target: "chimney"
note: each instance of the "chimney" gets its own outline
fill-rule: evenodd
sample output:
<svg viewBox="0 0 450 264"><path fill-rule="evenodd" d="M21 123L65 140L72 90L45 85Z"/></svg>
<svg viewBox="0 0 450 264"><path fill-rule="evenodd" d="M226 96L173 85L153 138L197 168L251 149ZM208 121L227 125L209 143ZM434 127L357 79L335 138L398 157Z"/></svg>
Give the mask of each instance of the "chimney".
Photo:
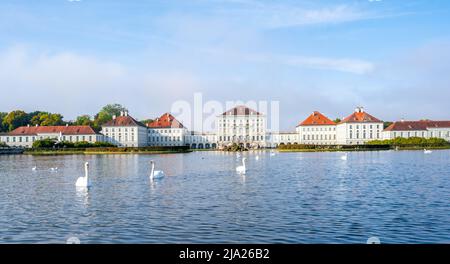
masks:
<svg viewBox="0 0 450 264"><path fill-rule="evenodd" d="M125 116L128 116L128 111L125 111Z"/></svg>
<svg viewBox="0 0 450 264"><path fill-rule="evenodd" d="M120 116L124 116L124 112L122 110L120 113Z"/></svg>
<svg viewBox="0 0 450 264"><path fill-rule="evenodd" d="M116 119L116 115L113 115L112 118L114 121Z"/></svg>
<svg viewBox="0 0 450 264"><path fill-rule="evenodd" d="M37 124L34 126L38 127L40 125Z"/></svg>
<svg viewBox="0 0 450 264"><path fill-rule="evenodd" d="M70 126L68 125L70 124L66 124L66 127Z"/></svg>
<svg viewBox="0 0 450 264"><path fill-rule="evenodd" d="M27 127L30 127L30 124L28 124Z"/></svg>
<svg viewBox="0 0 450 264"><path fill-rule="evenodd" d="M401 122L405 122L405 119L403 118L401 118Z"/></svg>

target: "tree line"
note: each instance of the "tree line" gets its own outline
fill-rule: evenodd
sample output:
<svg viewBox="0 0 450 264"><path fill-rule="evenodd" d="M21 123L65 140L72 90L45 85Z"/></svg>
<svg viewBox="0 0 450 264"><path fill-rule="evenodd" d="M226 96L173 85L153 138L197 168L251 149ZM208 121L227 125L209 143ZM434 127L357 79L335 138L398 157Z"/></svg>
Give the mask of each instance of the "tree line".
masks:
<svg viewBox="0 0 450 264"><path fill-rule="evenodd" d="M42 126L74 125L81 125L90 126L97 132L101 130L101 126L112 119L114 115L119 116L121 112L128 111L127 108L119 104L108 104L102 108L98 113L93 116L87 114L78 116L75 120L69 121L65 121L63 116L61 114L42 111L36 111L28 113L22 110L15 110L8 113L6 112L0 112L0 132L9 132L19 127L28 125L33 126L37 125ZM147 119L140 122L146 123L151 122L153 119Z"/></svg>

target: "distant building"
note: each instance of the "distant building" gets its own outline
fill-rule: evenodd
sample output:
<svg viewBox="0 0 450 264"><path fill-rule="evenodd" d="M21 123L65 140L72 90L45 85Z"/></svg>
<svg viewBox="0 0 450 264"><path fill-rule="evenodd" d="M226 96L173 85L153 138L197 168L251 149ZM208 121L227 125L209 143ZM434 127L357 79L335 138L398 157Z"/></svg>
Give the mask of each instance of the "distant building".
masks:
<svg viewBox="0 0 450 264"><path fill-rule="evenodd" d="M291 132L268 132L266 135L266 147L275 148L279 146L280 145L286 145L297 144L301 143L299 134L297 132L293 131Z"/></svg>
<svg viewBox="0 0 450 264"><path fill-rule="evenodd" d="M148 130L148 146L185 146L185 136L188 132L188 131L181 122L180 122L173 116L169 113L162 114L162 116L147 124Z"/></svg>
<svg viewBox="0 0 450 264"><path fill-rule="evenodd" d="M211 132L209 133L192 132L188 132L185 136L185 145L186 145L193 149L216 149L218 146L218 142L216 133Z"/></svg>
<svg viewBox="0 0 450 264"><path fill-rule="evenodd" d="M382 139L394 139L399 137L404 138L418 137L423 138L441 138L450 141L450 121L440 121L423 120L419 121L399 121L392 124L388 127L382 132Z"/></svg>
<svg viewBox="0 0 450 264"><path fill-rule="evenodd" d="M383 130L383 121L376 118L364 111L364 108L360 107L357 107L354 113L347 117L342 120L337 126L336 130L337 144L342 145L358 145L367 143L369 141L381 139L381 133Z"/></svg>
<svg viewBox="0 0 450 264"><path fill-rule="evenodd" d="M315 111L306 119L297 126L296 130L300 137L300 141L302 144L319 145L335 145L337 142L336 127L336 123L331 120L321 113L317 111Z"/></svg>
<svg viewBox="0 0 450 264"><path fill-rule="evenodd" d="M225 112L221 115L217 117L217 135L220 148L221 147L229 146L235 143L248 148L266 147L266 143L265 139L266 135L266 116L245 106L237 106Z"/></svg>
<svg viewBox="0 0 450 264"><path fill-rule="evenodd" d="M143 147L148 146L148 134L147 127L142 123L137 121L128 114L128 112L121 112L121 115L117 117L115 115L112 120L102 125L101 133L105 136L105 141L112 144L116 145L120 147Z"/></svg>
<svg viewBox="0 0 450 264"><path fill-rule="evenodd" d="M67 126L24 126L17 128L11 132L0 135L0 142L3 142L12 147L19 147L28 148L32 147L33 143L38 140L50 139L54 139L60 142L65 141L76 143L77 142L85 142L94 143L99 141L103 141L103 135L97 133L89 126Z"/></svg>

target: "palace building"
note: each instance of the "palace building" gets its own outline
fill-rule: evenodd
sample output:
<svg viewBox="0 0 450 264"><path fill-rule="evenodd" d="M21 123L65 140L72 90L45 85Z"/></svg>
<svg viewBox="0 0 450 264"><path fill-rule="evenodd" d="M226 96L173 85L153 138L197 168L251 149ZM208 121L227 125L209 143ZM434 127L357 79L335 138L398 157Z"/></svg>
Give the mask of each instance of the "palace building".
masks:
<svg viewBox="0 0 450 264"><path fill-rule="evenodd" d="M349 116L345 118L339 123L337 124L336 131L336 140L338 145L359 145L367 143L368 141L377 140L381 139L381 134L383 130L384 123L380 120L369 114L370 113L365 112L363 107L357 107L354 112Z"/></svg>
<svg viewBox="0 0 450 264"><path fill-rule="evenodd" d="M31 147L36 140L51 138L60 141L79 142L83 141L92 143L100 141L111 143L120 147L173 146L187 146L193 149L220 149L235 144L254 149L259 148L273 148L283 144L328 145L361 145L373 140L416 137L427 138L440 138L450 141L450 121L433 121L429 120L396 122L384 129L384 122L366 112L363 107L357 107L353 113L337 124L319 111L315 111L299 124L294 131L280 132L268 131L266 125L266 116L246 106L241 105L228 110L216 118L216 132L199 132L191 131L187 128L170 113L166 113L147 124L143 124L130 116L128 112L121 112L119 116L113 116L112 120L104 124L100 134L95 132L90 126L28 126L20 127L8 133L0 134L0 141L14 147Z"/></svg>
<svg viewBox="0 0 450 264"><path fill-rule="evenodd" d="M30 125L17 128L11 132L0 135L0 142L4 142L9 146L14 147L31 148L34 142L38 140L51 139L55 139L60 142L65 141L76 143L77 142L85 142L94 143L99 141L103 141L103 135L97 133L89 126L28 126Z"/></svg>
<svg viewBox="0 0 450 264"><path fill-rule="evenodd" d="M266 147L266 119L265 115L245 106L236 106L217 117L217 136L220 149L221 148L234 144L238 144L250 148Z"/></svg>
<svg viewBox="0 0 450 264"><path fill-rule="evenodd" d="M410 121L406 121L402 120L392 124L384 130L382 138L384 139L407 138L415 137L426 138L441 138L450 141L450 121L434 121L430 120Z"/></svg>
<svg viewBox="0 0 450 264"><path fill-rule="evenodd" d="M180 122L173 116L169 113L162 114L162 116L147 124L148 130L148 146L185 146L185 136L188 132L188 131L181 122Z"/></svg>
<svg viewBox="0 0 450 264"><path fill-rule="evenodd" d="M104 140L109 143L116 145L119 147L143 147L148 146L148 131L146 126L140 122L136 121L133 117L129 116L128 112L121 112L119 116L113 116L113 119L102 126L101 132L104 136Z"/></svg>
<svg viewBox="0 0 450 264"><path fill-rule="evenodd" d="M319 145L336 145L336 123L321 113L317 111L315 111L306 119L298 125L296 130L299 135L302 144Z"/></svg>

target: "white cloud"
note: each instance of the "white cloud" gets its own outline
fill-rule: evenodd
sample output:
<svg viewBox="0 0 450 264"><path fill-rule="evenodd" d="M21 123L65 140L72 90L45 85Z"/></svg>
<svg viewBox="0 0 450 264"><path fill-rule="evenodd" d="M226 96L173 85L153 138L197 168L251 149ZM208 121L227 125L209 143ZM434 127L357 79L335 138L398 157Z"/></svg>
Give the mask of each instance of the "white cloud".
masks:
<svg viewBox="0 0 450 264"><path fill-rule="evenodd" d="M27 111L45 110L63 113L66 117L71 119L81 114L95 114L104 104L117 102L128 106L131 112L135 111L139 113L138 117L153 117L168 108L175 95L182 95L189 92L197 86L195 78L187 73L176 71L167 71L161 72L153 71L149 73L144 69L129 68L121 64L68 52L53 54L33 52L25 47L16 46L0 53L0 93L2 98L0 107L0 111L10 111L16 109L23 109Z"/></svg>

